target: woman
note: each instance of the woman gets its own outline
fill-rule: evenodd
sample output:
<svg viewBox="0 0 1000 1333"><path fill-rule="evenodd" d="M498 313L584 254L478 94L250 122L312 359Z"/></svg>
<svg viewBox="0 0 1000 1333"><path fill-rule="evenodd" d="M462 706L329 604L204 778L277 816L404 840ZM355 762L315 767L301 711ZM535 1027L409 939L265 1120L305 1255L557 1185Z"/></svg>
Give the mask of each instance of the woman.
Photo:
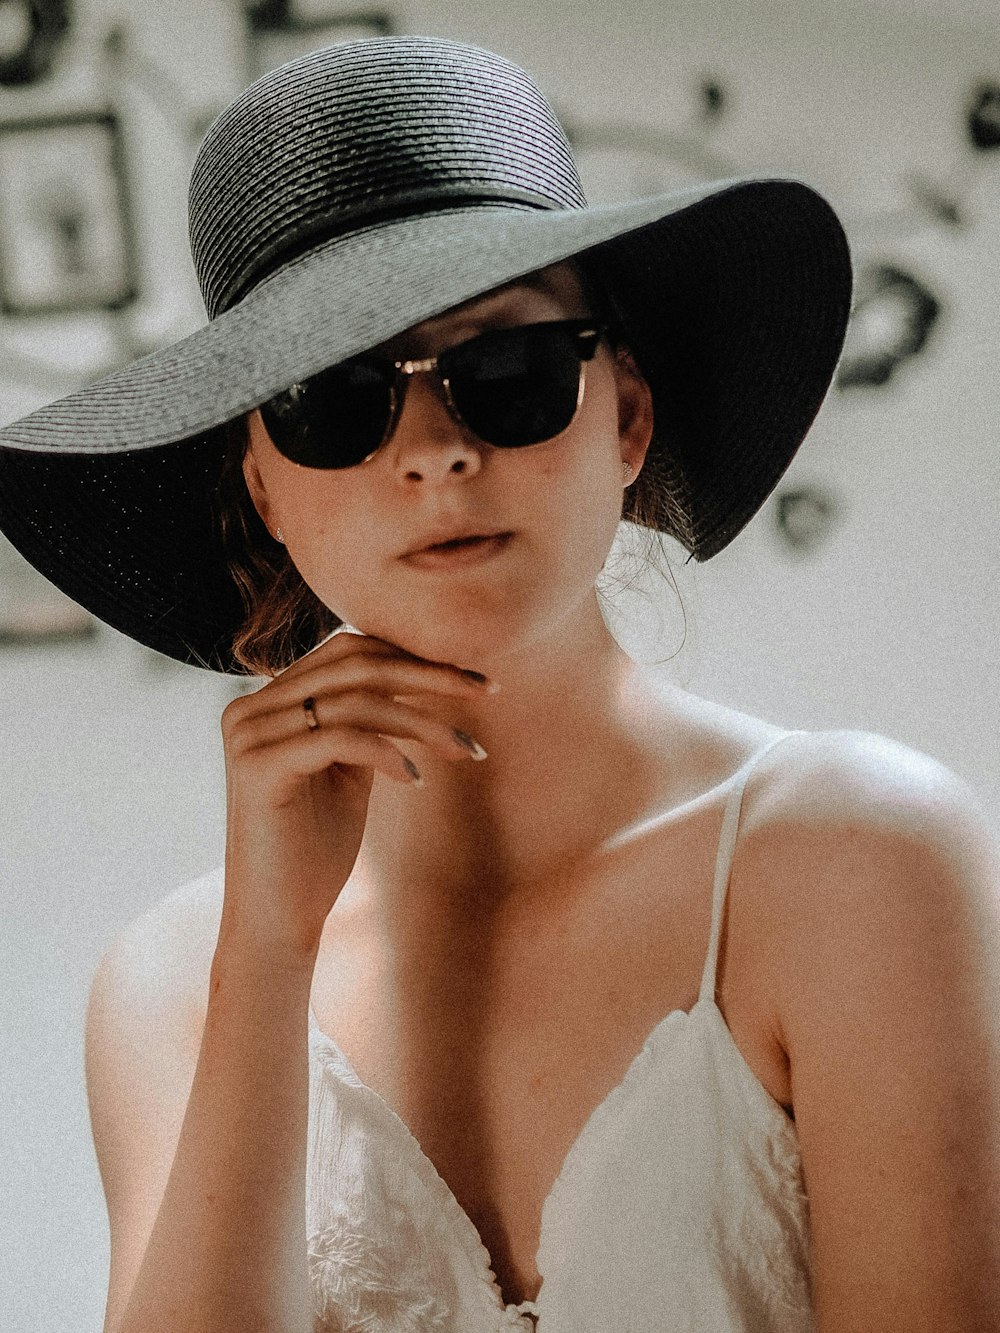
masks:
<svg viewBox="0 0 1000 1333"><path fill-rule="evenodd" d="M594 586L622 517L674 534L699 560L720 551L757 512L800 444L832 379L850 308L850 267L842 231L825 201L797 182L736 181L610 209L586 208L559 125L524 72L488 52L430 38L351 43L296 61L253 85L210 130L191 181L192 246L211 323L189 340L0 432L2 526L41 570L110 623L181 660L272 678L223 712L228 822L224 872L186 887L121 933L97 971L87 1018L88 1088L112 1232L106 1333L146 1330L455 1330L822 1330L999 1329L997 846L975 795L940 763L874 734L790 732L668 686L621 651L602 620Z"/></svg>

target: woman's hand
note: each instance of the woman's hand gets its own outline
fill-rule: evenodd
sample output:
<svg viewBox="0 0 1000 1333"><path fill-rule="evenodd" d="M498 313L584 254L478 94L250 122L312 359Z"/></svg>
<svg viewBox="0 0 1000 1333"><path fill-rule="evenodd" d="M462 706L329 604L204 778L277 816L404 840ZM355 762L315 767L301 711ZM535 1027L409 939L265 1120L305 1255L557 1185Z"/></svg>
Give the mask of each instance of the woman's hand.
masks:
<svg viewBox="0 0 1000 1333"><path fill-rule="evenodd" d="M452 665L419 659L383 639L339 632L253 694L235 698L222 713L227 789L227 847L222 928L265 950L282 947L304 955L318 950L324 922L352 871L362 840L375 770L401 783L417 781L402 753L386 737L417 740L452 762L473 757L468 747L457 739L450 724L419 711L411 699L423 695L440 711L441 698L476 699L497 689ZM318 728L310 729L302 702L311 696Z"/></svg>

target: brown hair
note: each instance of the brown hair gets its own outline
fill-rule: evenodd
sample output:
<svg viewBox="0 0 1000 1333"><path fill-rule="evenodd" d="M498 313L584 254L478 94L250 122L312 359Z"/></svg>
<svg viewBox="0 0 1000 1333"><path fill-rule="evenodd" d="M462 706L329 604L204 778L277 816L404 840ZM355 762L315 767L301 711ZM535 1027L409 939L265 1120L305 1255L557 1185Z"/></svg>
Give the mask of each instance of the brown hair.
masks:
<svg viewBox="0 0 1000 1333"><path fill-rule="evenodd" d="M232 643L232 658L251 674L274 676L343 623L309 588L290 559L285 546L271 536L256 511L243 475L243 461L250 442L246 416L230 421L218 493L218 518L229 569L245 607L245 618Z"/></svg>
<svg viewBox="0 0 1000 1333"><path fill-rule="evenodd" d="M255 509L243 473L243 461L250 442L246 417L229 422L227 444L219 484L219 522L231 574L242 596L246 616L232 643L233 658L250 674L274 676L344 623L307 586L283 546L270 535ZM663 563L658 567L670 574L669 564L662 540L664 531L683 532L687 529L686 515L676 499L676 483L669 455L659 448L655 433L639 475L624 492L622 519L648 530L649 538L643 559L651 564L654 545L658 544ZM610 326L608 340L616 356L632 358L611 301L591 274L574 264L595 315ZM680 593L671 575L671 583L680 601Z"/></svg>

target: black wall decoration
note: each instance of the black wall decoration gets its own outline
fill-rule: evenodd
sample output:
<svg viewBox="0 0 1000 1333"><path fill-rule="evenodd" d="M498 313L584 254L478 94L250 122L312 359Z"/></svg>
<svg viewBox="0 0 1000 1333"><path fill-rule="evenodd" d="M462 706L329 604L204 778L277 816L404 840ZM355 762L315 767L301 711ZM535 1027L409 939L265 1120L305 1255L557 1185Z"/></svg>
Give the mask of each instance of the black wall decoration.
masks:
<svg viewBox="0 0 1000 1333"><path fill-rule="evenodd" d="M385 9L345 11L332 0L244 0L244 11L247 17L249 44L249 78L253 79L284 63L310 51L342 41L374 36L390 35L396 30L393 16Z"/></svg>
<svg viewBox="0 0 1000 1333"><path fill-rule="evenodd" d="M855 239L871 248L922 234L931 226L940 231L960 231L974 225L974 194L983 170L996 163L987 156L1000 148L1000 84L983 79L968 90L957 112L962 136L956 138L954 158L947 171L934 177L915 166L900 172L897 183L900 187L900 204L887 211L855 218L853 230Z"/></svg>
<svg viewBox="0 0 1000 1333"><path fill-rule="evenodd" d="M855 300L844 353L837 373L836 384L839 389L884 386L904 363L922 352L941 311L941 303L914 275L891 263L868 263L860 267L856 277Z"/></svg>
<svg viewBox="0 0 1000 1333"><path fill-rule="evenodd" d="M3 0L2 8L6 13L6 23L0 30L6 37L6 41L0 39L0 86L16 87L34 84L46 78L51 74L56 53L70 26L70 0Z"/></svg>
<svg viewBox="0 0 1000 1333"><path fill-rule="evenodd" d="M972 89L966 121L969 140L975 150L986 152L1000 148L1000 83L983 81Z"/></svg>
<svg viewBox="0 0 1000 1333"><path fill-rule="evenodd" d="M700 86L701 118L706 122L711 122L721 118L728 107L728 97L723 83L717 78L710 76L702 77Z"/></svg>
<svg viewBox="0 0 1000 1333"><path fill-rule="evenodd" d="M828 540L832 528L839 515L840 502L831 490L816 485L803 485L782 489L777 496L774 510L778 532L786 548L797 554L804 555L810 554Z"/></svg>

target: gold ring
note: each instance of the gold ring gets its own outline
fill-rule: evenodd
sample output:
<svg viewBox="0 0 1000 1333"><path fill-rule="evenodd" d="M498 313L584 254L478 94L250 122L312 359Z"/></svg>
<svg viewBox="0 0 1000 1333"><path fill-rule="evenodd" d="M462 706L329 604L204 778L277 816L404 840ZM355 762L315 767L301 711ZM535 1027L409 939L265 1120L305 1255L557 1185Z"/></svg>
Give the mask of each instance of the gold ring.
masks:
<svg viewBox="0 0 1000 1333"><path fill-rule="evenodd" d="M310 729L318 729L320 725L315 712L315 699L311 696L303 700L302 707L305 712L308 725Z"/></svg>

